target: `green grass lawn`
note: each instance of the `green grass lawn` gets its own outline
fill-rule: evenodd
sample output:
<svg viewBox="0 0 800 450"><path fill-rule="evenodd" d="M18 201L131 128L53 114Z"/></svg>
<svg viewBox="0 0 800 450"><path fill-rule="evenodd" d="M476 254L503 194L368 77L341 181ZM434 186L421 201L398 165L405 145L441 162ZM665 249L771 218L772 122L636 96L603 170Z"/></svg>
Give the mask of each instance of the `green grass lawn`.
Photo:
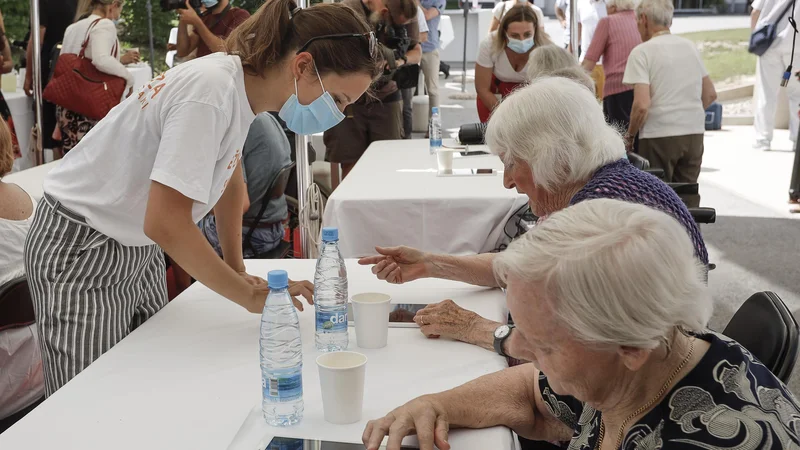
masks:
<svg viewBox="0 0 800 450"><path fill-rule="evenodd" d="M750 30L746 28L738 29L698 32L680 35L693 41L698 47L710 76L713 81L720 82L738 76L754 75L756 66L756 56L747 52L747 46L750 36Z"/></svg>

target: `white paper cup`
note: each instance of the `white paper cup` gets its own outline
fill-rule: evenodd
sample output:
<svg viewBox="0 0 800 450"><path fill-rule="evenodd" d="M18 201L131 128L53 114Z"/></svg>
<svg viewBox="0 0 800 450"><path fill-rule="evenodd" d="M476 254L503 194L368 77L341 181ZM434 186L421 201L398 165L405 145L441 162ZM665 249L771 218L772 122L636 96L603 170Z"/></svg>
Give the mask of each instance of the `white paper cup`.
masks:
<svg viewBox="0 0 800 450"><path fill-rule="evenodd" d="M443 149L439 149L437 152L437 159L438 171L446 173L452 173L453 167L453 152L449 150Z"/></svg>
<svg viewBox="0 0 800 450"><path fill-rule="evenodd" d="M389 318L391 310L391 296L379 293L363 293L355 295L351 298L353 308L356 334L358 347L366 349L377 349L387 346Z"/></svg>
<svg viewBox="0 0 800 450"><path fill-rule="evenodd" d="M362 411L364 388L365 372L367 357L361 353L346 351L338 351L324 354L316 358L320 379L324 417L327 422L334 424L349 424L359 422L362 416Z"/></svg>

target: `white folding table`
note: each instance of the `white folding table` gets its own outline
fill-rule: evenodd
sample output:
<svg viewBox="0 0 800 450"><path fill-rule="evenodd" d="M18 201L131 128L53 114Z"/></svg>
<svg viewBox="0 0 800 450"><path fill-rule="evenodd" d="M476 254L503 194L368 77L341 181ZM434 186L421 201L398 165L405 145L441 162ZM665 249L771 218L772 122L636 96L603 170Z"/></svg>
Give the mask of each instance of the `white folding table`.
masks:
<svg viewBox="0 0 800 450"><path fill-rule="evenodd" d="M361 350L356 347L354 331L350 328L350 349L368 355L363 421L352 425L331 425L323 420L313 338L314 315L311 306L300 314L304 356L304 419L298 426L274 430L256 422L261 386L258 350L260 316L251 313L196 283L15 425L0 436L0 449L37 450L46 448L93 450L189 449L193 450L254 449L258 442L272 434L358 443L367 420L379 417L408 400L424 394L448 389L505 367L505 360L489 351L473 346L443 339L428 340L417 329L391 328L388 347L377 350ZM348 264L350 293L373 291L389 293L397 303L429 303L448 298L491 319L501 321L506 314L503 292L439 280L421 280L404 286L390 285L376 279L369 270L350 260ZM513 433L503 427L484 430L458 430L451 433L451 444L459 450L514 449ZM248 272L265 277L269 269L287 269L292 279L312 279L315 260L275 260L271 261L248 261Z"/></svg>

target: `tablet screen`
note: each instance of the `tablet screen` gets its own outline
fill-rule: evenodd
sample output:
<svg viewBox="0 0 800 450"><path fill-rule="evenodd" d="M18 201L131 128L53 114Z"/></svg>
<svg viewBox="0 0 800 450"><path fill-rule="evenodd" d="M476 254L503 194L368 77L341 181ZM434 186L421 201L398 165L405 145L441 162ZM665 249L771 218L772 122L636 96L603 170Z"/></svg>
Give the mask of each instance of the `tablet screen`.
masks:
<svg viewBox="0 0 800 450"><path fill-rule="evenodd" d="M364 450L364 446L360 444L345 443L326 441L311 440L294 438L289 438L275 437L268 445L265 450ZM417 450L412 447L403 446L401 450ZM382 445L381 450L384 450L386 447Z"/></svg>

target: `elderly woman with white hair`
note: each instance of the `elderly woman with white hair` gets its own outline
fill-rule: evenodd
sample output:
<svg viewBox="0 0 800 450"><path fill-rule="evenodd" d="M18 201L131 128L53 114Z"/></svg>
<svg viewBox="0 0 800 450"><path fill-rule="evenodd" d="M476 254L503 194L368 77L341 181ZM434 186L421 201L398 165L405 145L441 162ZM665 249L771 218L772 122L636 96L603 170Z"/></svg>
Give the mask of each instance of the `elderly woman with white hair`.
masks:
<svg viewBox="0 0 800 450"><path fill-rule="evenodd" d="M588 71L592 71L597 63L602 59L605 73L605 83L603 91L603 110L607 121L627 130L630 120L630 116L633 100L633 87L623 84L623 78L629 55L634 48L642 42L638 29L634 9L634 0L605 0L608 16L600 19L590 45L581 66Z"/></svg>
<svg viewBox="0 0 800 450"><path fill-rule="evenodd" d="M705 111L717 97L713 83L693 42L670 33L674 8L671 0L642 0L636 10L638 27L643 43L634 48L628 59L622 82L633 87L633 102L629 127L625 136L627 145L631 147L635 137L639 133L639 154L650 161L651 167L663 169L665 182L696 183L699 177L704 149ZM699 206L700 198L696 196L689 201L690 206Z"/></svg>
<svg viewBox="0 0 800 450"><path fill-rule="evenodd" d="M586 86L594 95L595 91L595 82L568 51L555 45L547 45L538 49L530 55L529 64L527 71L528 79L533 80L543 77L561 77L570 79Z"/></svg>
<svg viewBox="0 0 800 450"><path fill-rule="evenodd" d="M608 198L646 205L665 212L680 222L693 244L695 257L703 264L708 264L707 251L700 232L687 208L671 188L657 178L634 167L625 157L625 147L617 130L607 124L594 96L583 86L565 78L540 78L508 97L493 114L486 131L486 141L492 152L500 156L505 165L503 180L505 187L527 195L533 214L542 218L583 201L598 198ZM360 259L361 264L374 264L373 273L391 283L403 283L426 277L442 278L493 287L502 286L492 273L492 263L499 255L495 253L463 256L437 255L406 247L376 248L380 255ZM484 318L447 300L427 307L417 313L414 319L426 336L439 336L471 343L507 356L524 357L518 350L514 338L506 345L509 336L515 336L510 327ZM637 268L637 276L648 278L652 274Z"/></svg>
<svg viewBox="0 0 800 450"><path fill-rule="evenodd" d="M368 450L377 450L387 434L389 450L398 450L404 436L416 433L422 450L449 449L448 436L449 429L506 426L530 440L570 441L568 450L601 449L712 449L771 450L800 448L796 425L800 410L786 386L739 344L705 329L712 312L712 301L704 280L703 268L694 256L695 249L683 226L670 216L646 206L598 198L553 214L498 256L493 265L496 275L507 287L508 306L516 319L523 353L533 362L490 374L446 392L420 397L367 424L362 439Z"/></svg>

